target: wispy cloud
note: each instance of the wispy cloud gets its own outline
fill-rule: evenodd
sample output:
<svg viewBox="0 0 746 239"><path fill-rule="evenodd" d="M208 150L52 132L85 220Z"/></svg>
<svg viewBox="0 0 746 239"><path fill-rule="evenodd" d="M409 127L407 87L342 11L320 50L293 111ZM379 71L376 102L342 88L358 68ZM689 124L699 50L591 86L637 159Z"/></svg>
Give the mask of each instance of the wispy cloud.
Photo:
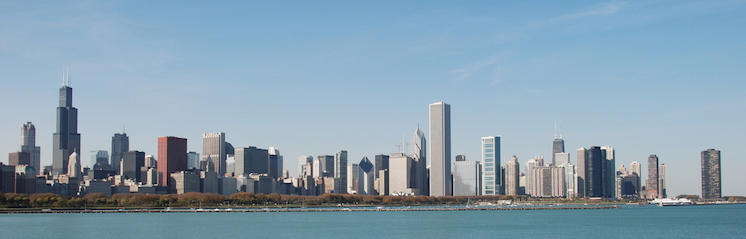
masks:
<svg viewBox="0 0 746 239"><path fill-rule="evenodd" d="M492 65L498 60L495 59L490 59L478 62L477 62L469 66L451 71L450 73L455 74L456 76L455 80L458 81L464 81L484 67Z"/></svg>
<svg viewBox="0 0 746 239"><path fill-rule="evenodd" d="M555 21L560 20L573 19L586 17L593 16L605 16L614 14L618 12L627 6L627 2L615 2L603 4L597 7L590 10L584 12L566 15L563 15L554 19Z"/></svg>

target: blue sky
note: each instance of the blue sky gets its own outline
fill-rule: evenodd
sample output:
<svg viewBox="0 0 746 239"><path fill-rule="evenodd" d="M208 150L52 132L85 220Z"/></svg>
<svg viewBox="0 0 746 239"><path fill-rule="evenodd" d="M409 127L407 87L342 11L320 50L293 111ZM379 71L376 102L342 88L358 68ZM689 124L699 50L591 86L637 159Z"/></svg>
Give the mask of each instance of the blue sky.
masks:
<svg viewBox="0 0 746 239"><path fill-rule="evenodd" d="M231 2L219 4L187 3L176 1L5 1L0 4L0 105L4 109L0 127L0 149L8 153L18 150L20 127L28 120L37 126L37 144L42 147L42 164L50 164L58 93L63 69L69 67L84 152L110 148L111 136L125 127L133 148L155 155L157 137L170 135L189 138L189 150L201 152L201 134L222 131L234 146L278 147L285 158L285 167L295 174L298 155L334 154L338 150L348 150L351 162L399 151L396 144L409 139L419 124L427 134L428 104L441 100L452 105L453 154L465 154L469 160L479 160L480 137L501 134L503 163L515 154L521 164L538 155L550 160L555 121L561 121L567 149L574 163L577 148L598 145L616 148L617 164L642 163L645 169L647 156L655 153L667 166L669 195L700 194L700 151L711 148L722 150L723 195L746 195L743 155L738 153L744 141L746 110L746 60L746 1L638 1L616 2L574 1L570 3L544 2L474 2L470 3L377 1L372 3L340 1Z"/></svg>

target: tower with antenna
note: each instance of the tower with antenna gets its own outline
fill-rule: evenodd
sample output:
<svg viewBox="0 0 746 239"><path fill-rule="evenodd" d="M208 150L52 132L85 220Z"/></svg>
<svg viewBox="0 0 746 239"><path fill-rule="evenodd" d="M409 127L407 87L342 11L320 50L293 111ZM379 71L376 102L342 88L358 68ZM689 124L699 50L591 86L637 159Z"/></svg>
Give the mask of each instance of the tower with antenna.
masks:
<svg viewBox="0 0 746 239"><path fill-rule="evenodd" d="M59 92L59 105L57 108L56 131L53 135L53 160L52 171L53 175L67 174L70 155L74 152L82 152L80 149L80 135L77 130L77 122L78 116L77 109L73 105L73 91L70 86L69 69L63 70L62 85Z"/></svg>
<svg viewBox="0 0 746 239"><path fill-rule="evenodd" d="M557 122L555 122L555 138L553 141L552 161L552 165L557 166L562 163L558 162L557 161L557 154L565 153L564 141L562 138L562 129L561 122L560 120L559 129L559 136L558 138Z"/></svg>

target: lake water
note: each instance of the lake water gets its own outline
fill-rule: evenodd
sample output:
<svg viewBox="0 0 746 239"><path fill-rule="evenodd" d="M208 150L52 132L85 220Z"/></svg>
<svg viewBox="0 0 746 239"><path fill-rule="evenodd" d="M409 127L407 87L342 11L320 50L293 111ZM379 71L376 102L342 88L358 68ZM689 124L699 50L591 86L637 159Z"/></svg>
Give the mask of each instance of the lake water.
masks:
<svg viewBox="0 0 746 239"><path fill-rule="evenodd" d="M746 204L730 205L684 206L679 207L625 206L620 209L486 211L417 211L365 212L268 212L236 213L113 213L57 214L0 214L0 237L7 238L321 238L537 238L746 238Z"/></svg>

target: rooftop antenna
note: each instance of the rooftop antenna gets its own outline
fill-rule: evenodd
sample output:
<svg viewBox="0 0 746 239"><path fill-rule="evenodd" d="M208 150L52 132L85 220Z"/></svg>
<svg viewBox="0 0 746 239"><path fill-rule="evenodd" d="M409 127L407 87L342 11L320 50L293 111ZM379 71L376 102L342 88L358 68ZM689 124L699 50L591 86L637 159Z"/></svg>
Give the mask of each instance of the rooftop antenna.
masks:
<svg viewBox="0 0 746 239"><path fill-rule="evenodd" d="M63 87L69 87L70 80L69 79L69 67L66 67L65 71L63 71L63 75L62 84Z"/></svg>
<svg viewBox="0 0 746 239"><path fill-rule="evenodd" d="M560 132L559 130L560 134L560 140L562 137L562 121L560 121Z"/></svg>

